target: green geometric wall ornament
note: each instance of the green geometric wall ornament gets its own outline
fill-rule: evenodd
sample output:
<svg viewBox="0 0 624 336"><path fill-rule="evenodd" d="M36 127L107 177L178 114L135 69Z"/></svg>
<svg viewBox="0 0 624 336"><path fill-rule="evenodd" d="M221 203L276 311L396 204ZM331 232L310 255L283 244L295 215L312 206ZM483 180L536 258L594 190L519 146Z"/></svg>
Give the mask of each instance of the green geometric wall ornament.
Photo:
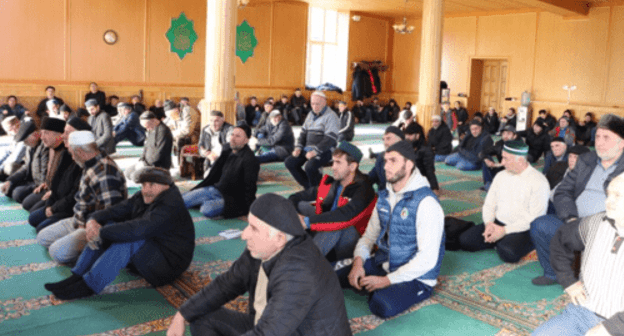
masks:
<svg viewBox="0 0 624 336"><path fill-rule="evenodd" d="M193 25L193 21L188 19L184 13L182 12L178 18L171 18L171 28L167 31L166 36L170 43L171 47L170 51L178 54L179 58L183 59L187 53L191 53L193 50L193 46L198 38Z"/></svg>
<svg viewBox="0 0 624 336"><path fill-rule="evenodd" d="M242 25L237 26L236 33L236 55L240 58L243 63L245 63L249 57L253 56L255 47L257 46L258 42L257 38L255 36L255 29L248 24L245 19L241 24Z"/></svg>

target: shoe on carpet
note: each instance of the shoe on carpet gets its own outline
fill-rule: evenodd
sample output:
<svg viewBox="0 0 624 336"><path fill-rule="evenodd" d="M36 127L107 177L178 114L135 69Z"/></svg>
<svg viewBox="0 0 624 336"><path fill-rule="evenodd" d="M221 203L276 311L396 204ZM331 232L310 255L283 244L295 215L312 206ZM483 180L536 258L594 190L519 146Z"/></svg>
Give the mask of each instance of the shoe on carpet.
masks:
<svg viewBox="0 0 624 336"><path fill-rule="evenodd" d="M44 284L45 289L49 291L52 291L59 290L75 283L82 279L82 277L72 273L72 275L68 278L64 280L54 283L48 283Z"/></svg>
<svg viewBox="0 0 624 336"><path fill-rule="evenodd" d="M556 280L551 279L545 276L540 276L533 279L532 280L533 285L540 286L547 286L557 284Z"/></svg>
<svg viewBox="0 0 624 336"><path fill-rule="evenodd" d="M66 300L70 300L77 299L87 297L95 294L93 290L88 286L82 277L78 281L71 285L59 290L52 292L58 299L68 301Z"/></svg>

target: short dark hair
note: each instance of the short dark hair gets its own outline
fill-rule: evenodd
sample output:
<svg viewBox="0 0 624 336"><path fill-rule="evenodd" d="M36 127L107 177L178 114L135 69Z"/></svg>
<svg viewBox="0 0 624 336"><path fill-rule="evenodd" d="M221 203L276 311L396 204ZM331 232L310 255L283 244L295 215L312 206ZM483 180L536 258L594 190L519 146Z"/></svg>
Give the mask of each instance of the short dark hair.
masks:
<svg viewBox="0 0 624 336"><path fill-rule="evenodd" d="M7 97L7 101L11 99L12 98L14 98L17 102L17 97L14 95L10 95Z"/></svg>
<svg viewBox="0 0 624 336"><path fill-rule="evenodd" d="M183 97L179 99L181 100L180 101L184 100L188 102L190 101L188 97Z"/></svg>
<svg viewBox="0 0 624 336"><path fill-rule="evenodd" d="M358 164L358 168L359 166L359 162L356 161L355 158L348 153L340 149L336 148L332 153L332 157L339 157L344 155L346 160L348 164L354 163Z"/></svg>
<svg viewBox="0 0 624 336"><path fill-rule="evenodd" d="M52 89L55 90L55 87L53 86L47 86L45 90L46 92L48 89Z"/></svg>
<svg viewBox="0 0 624 336"><path fill-rule="evenodd" d="M108 97L110 98L108 99L115 99L119 100L119 97L116 95L112 95Z"/></svg>
<svg viewBox="0 0 624 336"><path fill-rule="evenodd" d="M406 105L410 104L408 105L412 106L412 104L409 100L408 102L407 100Z"/></svg>
<svg viewBox="0 0 624 336"><path fill-rule="evenodd" d="M213 116L224 117L223 113L220 111L216 110L212 110L210 113L210 116Z"/></svg>
<svg viewBox="0 0 624 336"><path fill-rule="evenodd" d="M540 109L542 110L539 110L538 114L545 114L548 112L544 109Z"/></svg>

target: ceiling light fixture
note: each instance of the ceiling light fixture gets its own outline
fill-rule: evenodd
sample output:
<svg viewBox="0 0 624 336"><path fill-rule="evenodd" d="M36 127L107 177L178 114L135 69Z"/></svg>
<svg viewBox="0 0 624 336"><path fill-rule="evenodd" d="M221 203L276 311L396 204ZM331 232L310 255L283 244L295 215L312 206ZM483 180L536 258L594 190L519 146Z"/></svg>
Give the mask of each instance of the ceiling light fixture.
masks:
<svg viewBox="0 0 624 336"><path fill-rule="evenodd" d="M407 21L406 16L403 17L403 22L401 23L395 24L392 26L395 32L402 34L408 34L413 32L415 28L414 26L410 25L407 24ZM406 15L407 12L407 1L409 0L406 0L405 3L405 9L404 11Z"/></svg>

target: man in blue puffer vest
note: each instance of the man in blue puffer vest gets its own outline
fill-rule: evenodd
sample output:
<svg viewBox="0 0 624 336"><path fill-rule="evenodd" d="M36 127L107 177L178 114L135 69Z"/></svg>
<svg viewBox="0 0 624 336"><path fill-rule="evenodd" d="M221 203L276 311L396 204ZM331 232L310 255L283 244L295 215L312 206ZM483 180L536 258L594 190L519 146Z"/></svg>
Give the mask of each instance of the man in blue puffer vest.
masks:
<svg viewBox="0 0 624 336"><path fill-rule="evenodd" d="M400 141L388 148L384 153L387 184L386 190L379 192L377 203L365 232L356 245L352 267L340 269L337 273L343 287L353 287L358 290L363 290L371 294L368 301L371 312L379 317L386 318L399 314L413 305L430 297L437 280L444 254L444 214L438 199L432 191L426 178L421 175L415 164L416 155L411 144L407 141ZM370 256L374 245L379 246L376 255Z"/></svg>

